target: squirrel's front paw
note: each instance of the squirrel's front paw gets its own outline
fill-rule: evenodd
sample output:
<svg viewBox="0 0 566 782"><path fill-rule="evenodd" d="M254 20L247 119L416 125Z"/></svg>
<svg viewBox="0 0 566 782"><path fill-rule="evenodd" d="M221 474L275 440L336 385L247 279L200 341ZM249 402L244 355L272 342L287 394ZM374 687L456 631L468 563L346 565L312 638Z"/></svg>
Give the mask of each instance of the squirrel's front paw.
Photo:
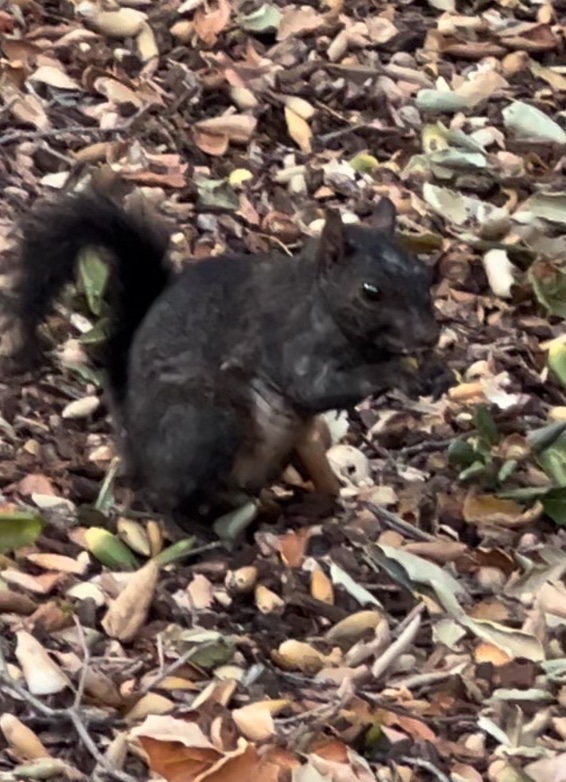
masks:
<svg viewBox="0 0 566 782"><path fill-rule="evenodd" d="M403 391L410 396L430 396L435 400L441 397L449 388L457 383L455 374L442 360L440 356L431 355L417 359L411 357L403 361L404 374L402 386Z"/></svg>

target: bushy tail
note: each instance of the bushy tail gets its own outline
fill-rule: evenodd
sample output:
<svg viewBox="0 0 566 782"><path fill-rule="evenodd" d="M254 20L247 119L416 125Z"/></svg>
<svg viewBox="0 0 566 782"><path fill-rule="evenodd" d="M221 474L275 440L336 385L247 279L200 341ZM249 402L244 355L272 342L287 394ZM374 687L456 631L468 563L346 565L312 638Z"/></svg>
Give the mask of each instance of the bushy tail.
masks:
<svg viewBox="0 0 566 782"><path fill-rule="evenodd" d="M38 205L22 223L23 240L21 245L20 276L16 291L15 314L23 331L24 344L35 350L38 344L37 329L50 310L62 288L74 279L77 256L85 246L106 247L112 254L109 288L112 324L105 351L105 362L110 384L117 401L124 395L127 381L127 357L134 334L151 305L169 282L171 272L167 257L169 237L166 231L146 214L127 211L101 191L91 188L81 193Z"/></svg>

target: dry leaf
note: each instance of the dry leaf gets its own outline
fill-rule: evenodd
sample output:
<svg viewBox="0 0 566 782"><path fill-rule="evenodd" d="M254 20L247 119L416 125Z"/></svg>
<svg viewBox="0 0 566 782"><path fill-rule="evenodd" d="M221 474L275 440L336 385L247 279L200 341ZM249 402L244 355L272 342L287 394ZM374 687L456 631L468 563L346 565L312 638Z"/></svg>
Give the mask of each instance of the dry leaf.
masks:
<svg viewBox="0 0 566 782"><path fill-rule="evenodd" d="M277 40L282 41L290 37L316 31L320 29L325 23L324 17L319 14L313 7L307 6L292 6L284 7L277 34Z"/></svg>
<svg viewBox="0 0 566 782"><path fill-rule="evenodd" d="M46 748L35 733L21 722L15 715L5 713L0 716L0 727L9 746L19 759L23 761L43 757L50 757L50 754Z"/></svg>
<svg viewBox="0 0 566 782"><path fill-rule="evenodd" d="M81 86L74 80L72 79L62 70L53 66L43 65L36 69L36 71L29 77L30 81L38 81L58 89L77 90L82 90Z"/></svg>
<svg viewBox="0 0 566 782"><path fill-rule="evenodd" d="M225 114L227 115L206 119L195 123L195 130L214 135L223 136L227 137L230 141L240 144L247 144L250 140L257 124L257 120L250 115L244 114Z"/></svg>
<svg viewBox="0 0 566 782"><path fill-rule="evenodd" d="M23 672L27 687L31 694L39 696L58 693L70 686L70 682L58 666L52 660L42 645L28 632L22 630L16 633L17 643L15 653Z"/></svg>
<svg viewBox="0 0 566 782"><path fill-rule="evenodd" d="M112 603L101 623L106 632L112 637L124 642L132 641L145 623L157 582L159 571L156 564L151 560L130 577L127 585Z"/></svg>
<svg viewBox="0 0 566 782"><path fill-rule="evenodd" d="M96 31L110 37L123 38L137 35L141 30L146 18L146 14L133 8L128 8L124 7L116 11L98 11L92 15L89 13L85 15L89 25L93 27Z"/></svg>
<svg viewBox="0 0 566 782"><path fill-rule="evenodd" d="M265 703L253 703L238 709L232 710L232 716L237 726L243 735L251 741L257 742L266 741L274 736L275 732L275 726L272 714Z"/></svg>
<svg viewBox="0 0 566 782"><path fill-rule="evenodd" d="M215 0L216 7L210 10L211 6L207 6L206 10L201 7L198 8L194 15L193 24L194 30L200 39L208 46L212 46L216 43L218 36L226 27L230 19L232 7L229 0Z"/></svg>
<svg viewBox="0 0 566 782"><path fill-rule="evenodd" d="M307 122L287 106L284 109L285 114L285 118L288 130L291 137L297 144L304 153L311 153L311 146L312 132Z"/></svg>

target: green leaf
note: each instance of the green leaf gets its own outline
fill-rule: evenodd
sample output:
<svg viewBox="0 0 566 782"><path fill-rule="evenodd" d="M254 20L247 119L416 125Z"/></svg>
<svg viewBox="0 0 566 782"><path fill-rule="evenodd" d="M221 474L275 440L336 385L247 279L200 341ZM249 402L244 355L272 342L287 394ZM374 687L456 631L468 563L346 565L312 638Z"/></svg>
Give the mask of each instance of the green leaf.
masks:
<svg viewBox="0 0 566 782"><path fill-rule="evenodd" d="M80 282L85 293L90 311L97 316L101 315L101 310L104 293L108 279L109 274L107 265L101 259L97 252L88 246L79 255L78 267Z"/></svg>
<svg viewBox="0 0 566 782"><path fill-rule="evenodd" d="M542 503L546 514L557 524L561 526L566 526L566 486L560 488L552 489L547 492L542 499Z"/></svg>
<svg viewBox="0 0 566 782"><path fill-rule="evenodd" d="M546 494L548 492L548 488L544 487L516 487L503 490L497 492L497 497L503 499L511 499L521 501L521 500L526 501L539 498Z"/></svg>
<svg viewBox="0 0 566 782"><path fill-rule="evenodd" d="M103 528L93 527L85 531L85 538L89 549L94 556L104 565L114 570L133 569L137 569L141 566L133 553L119 538Z"/></svg>
<svg viewBox="0 0 566 782"><path fill-rule="evenodd" d="M195 543L195 537L188 537L183 539L182 539L161 551L160 553L152 559L159 568L169 564L180 561L192 553Z"/></svg>
<svg viewBox="0 0 566 782"><path fill-rule="evenodd" d="M204 643L195 650L194 654L191 654L190 660L191 664L199 667L206 671L216 668L232 661L234 653L234 646L227 638L222 638L214 643Z"/></svg>
<svg viewBox="0 0 566 782"><path fill-rule="evenodd" d="M491 447L497 444L500 438L500 436L495 422L491 414L485 405L477 405L474 411L473 418L474 427L475 426L483 440Z"/></svg>
<svg viewBox="0 0 566 782"><path fill-rule="evenodd" d="M517 460L509 460L504 462L499 471L497 477L498 481L501 483L505 482L513 473L516 469L518 465Z"/></svg>
<svg viewBox="0 0 566 782"><path fill-rule="evenodd" d="M525 140L533 140L566 144L566 132L552 119L545 113L529 104L519 101L514 101L502 110L502 115L505 126L517 138Z"/></svg>
<svg viewBox="0 0 566 782"><path fill-rule="evenodd" d="M538 301L544 307L551 313L562 318L566 318L566 268L552 263L541 261L532 265L528 271L528 277Z"/></svg>
<svg viewBox="0 0 566 782"><path fill-rule="evenodd" d="M379 161L372 155L368 153L359 153L349 161L349 165L358 173L370 173L374 170L379 167Z"/></svg>
<svg viewBox="0 0 566 782"><path fill-rule="evenodd" d="M548 361L549 367L554 375L565 389L566 387L566 343L555 343L549 348Z"/></svg>
<svg viewBox="0 0 566 782"><path fill-rule="evenodd" d="M264 3L260 8L248 14L239 17L239 24L246 31L263 33L269 31L277 31L283 14L274 6Z"/></svg>
<svg viewBox="0 0 566 782"><path fill-rule="evenodd" d="M95 346L100 345L106 341L109 331L109 319L103 316L91 329L80 336L79 341L81 344Z"/></svg>
<svg viewBox="0 0 566 782"><path fill-rule="evenodd" d="M486 467L484 463L479 461L475 461L474 463L464 470L459 474L459 480L464 481L471 480L482 475L486 474Z"/></svg>
<svg viewBox="0 0 566 782"><path fill-rule="evenodd" d="M34 543L44 527L45 522L41 516L31 511L21 510L14 510L12 511L0 512L0 553L5 553Z"/></svg>
<svg viewBox="0 0 566 782"><path fill-rule="evenodd" d="M203 206L214 207L225 209L234 210L238 209L240 204L238 196L230 186L227 181L223 179L219 180L201 178L197 180L198 200Z"/></svg>
<svg viewBox="0 0 566 782"><path fill-rule="evenodd" d="M537 456L537 461L544 471L551 479L556 486L561 487L566 486L566 434L563 433L554 443L551 447L541 452Z"/></svg>
<svg viewBox="0 0 566 782"><path fill-rule="evenodd" d="M465 440L461 439L456 439L451 442L447 452L450 463L462 468L471 466L477 458L476 450Z"/></svg>
<svg viewBox="0 0 566 782"><path fill-rule="evenodd" d="M526 440L534 454L538 453L552 446L561 436L566 430L566 421L553 423L532 431L528 433Z"/></svg>
<svg viewBox="0 0 566 782"><path fill-rule="evenodd" d="M447 113L455 113L467 108L469 103L468 99L451 91L445 90L441 91L432 89L424 88L419 91L415 100L415 104L420 111L429 111Z"/></svg>

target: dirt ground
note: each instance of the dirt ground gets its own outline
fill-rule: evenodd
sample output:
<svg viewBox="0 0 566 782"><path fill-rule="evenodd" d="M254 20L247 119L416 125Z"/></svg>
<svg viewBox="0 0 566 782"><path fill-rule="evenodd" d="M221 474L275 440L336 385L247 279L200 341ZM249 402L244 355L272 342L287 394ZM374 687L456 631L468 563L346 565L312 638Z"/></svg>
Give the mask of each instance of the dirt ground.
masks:
<svg viewBox="0 0 566 782"><path fill-rule="evenodd" d="M291 252L321 228L325 206L339 206L350 220L365 220L372 202L387 194L399 208L399 237L409 249L441 264L436 299L443 355L455 382L442 398L412 401L393 391L330 423L336 441L329 454L343 481L342 502L334 508L304 485L274 487L279 502L234 552L214 546L195 552L185 540L172 545L157 518L124 516L128 493L116 466L111 424L95 364L86 356L101 336L96 300L71 291L47 325L54 349L41 370L16 382L0 377L0 779L164 779L168 782L235 782L253 775L260 782L566 782L566 331L566 3L332 0L295 3L228 0L110 3L15 0L0 5L0 241L3 295L8 293L18 239L17 220L39 198L70 187L90 172L112 170L139 190L173 226L174 261L232 250Z"/></svg>

